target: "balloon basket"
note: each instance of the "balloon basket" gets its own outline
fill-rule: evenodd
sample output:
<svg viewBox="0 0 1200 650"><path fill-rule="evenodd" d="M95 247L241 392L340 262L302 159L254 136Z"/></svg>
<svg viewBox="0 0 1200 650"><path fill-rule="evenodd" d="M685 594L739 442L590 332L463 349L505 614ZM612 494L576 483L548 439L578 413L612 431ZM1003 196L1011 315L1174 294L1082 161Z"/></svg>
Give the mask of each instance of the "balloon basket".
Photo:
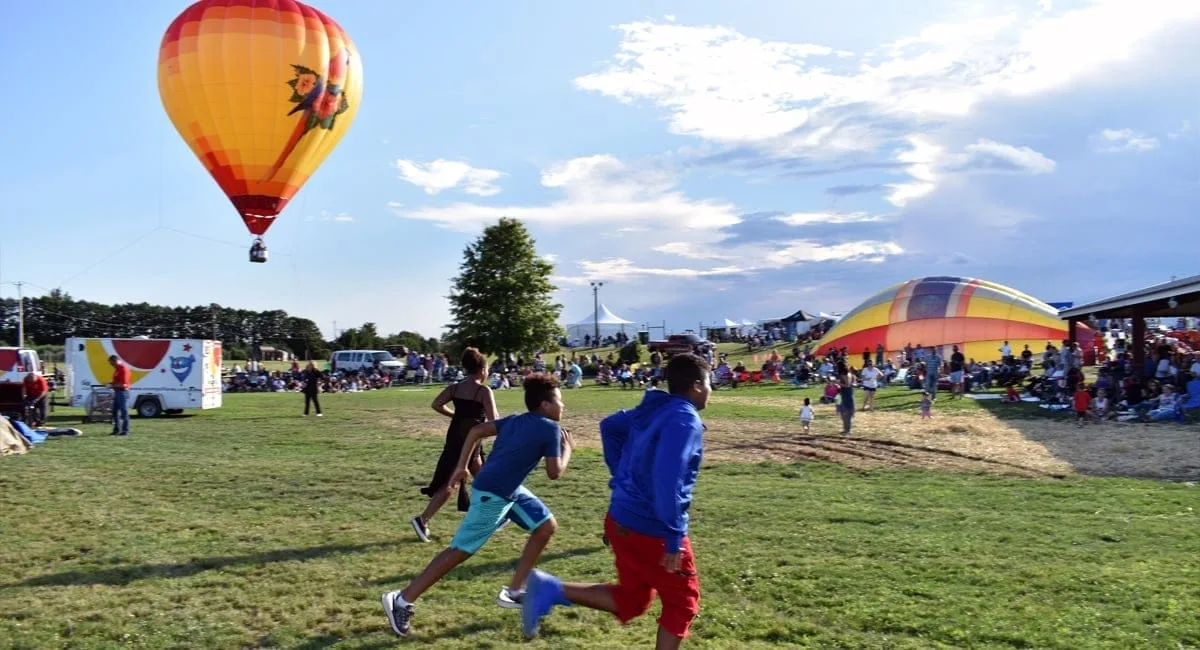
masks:
<svg viewBox="0 0 1200 650"><path fill-rule="evenodd" d="M269 256L268 250L261 238L256 238L249 251L249 261L252 263L267 263Z"/></svg>

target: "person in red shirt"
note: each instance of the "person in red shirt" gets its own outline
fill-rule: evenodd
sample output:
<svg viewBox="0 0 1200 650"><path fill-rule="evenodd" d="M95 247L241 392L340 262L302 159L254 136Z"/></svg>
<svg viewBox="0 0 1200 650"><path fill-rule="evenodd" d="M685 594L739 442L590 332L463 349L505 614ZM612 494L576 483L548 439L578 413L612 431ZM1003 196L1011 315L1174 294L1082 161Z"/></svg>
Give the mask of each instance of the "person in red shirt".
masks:
<svg viewBox="0 0 1200 650"><path fill-rule="evenodd" d="M47 399L49 392L49 384L43 376L35 372L29 372L25 377L23 381L24 401L26 405L34 407L34 421L29 424L35 428L44 424L47 416Z"/></svg>
<svg viewBox="0 0 1200 650"><path fill-rule="evenodd" d="M128 403L130 382L130 371L126 364L115 355L109 356L109 362L114 368L111 385L114 392L112 408L113 418L113 428L112 435L129 435L129 420Z"/></svg>
<svg viewBox="0 0 1200 650"><path fill-rule="evenodd" d="M1091 407L1091 396L1084 382L1080 381L1073 396L1073 404L1077 417L1077 423L1082 424L1089 418Z"/></svg>

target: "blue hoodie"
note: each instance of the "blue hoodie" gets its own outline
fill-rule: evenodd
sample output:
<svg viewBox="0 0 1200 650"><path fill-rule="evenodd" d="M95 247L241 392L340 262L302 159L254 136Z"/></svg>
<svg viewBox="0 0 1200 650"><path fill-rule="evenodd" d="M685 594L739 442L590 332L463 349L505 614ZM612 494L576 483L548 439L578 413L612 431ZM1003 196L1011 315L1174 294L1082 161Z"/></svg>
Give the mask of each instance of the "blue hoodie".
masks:
<svg viewBox="0 0 1200 650"><path fill-rule="evenodd" d="M688 529L688 511L702 456L702 434L704 427L697 409L687 398L657 390L647 391L641 403L633 409L619 411L601 421L600 428L604 457L612 476L610 483L612 493L609 513L617 523L633 531L666 540L666 552L678 552Z"/></svg>

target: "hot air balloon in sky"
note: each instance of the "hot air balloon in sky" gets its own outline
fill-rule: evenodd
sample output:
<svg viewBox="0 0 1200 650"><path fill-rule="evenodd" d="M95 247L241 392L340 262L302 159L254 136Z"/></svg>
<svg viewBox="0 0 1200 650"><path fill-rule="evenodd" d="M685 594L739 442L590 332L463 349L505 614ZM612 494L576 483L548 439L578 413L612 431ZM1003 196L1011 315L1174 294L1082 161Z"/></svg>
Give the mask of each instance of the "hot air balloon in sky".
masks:
<svg viewBox="0 0 1200 650"><path fill-rule="evenodd" d="M176 129L228 197L254 238L250 260L264 263L268 255L262 237L292 198L343 137L358 111L362 93L362 67L356 48L342 28L324 13L294 0L199 0L183 11L166 30L159 52L158 83L162 103Z"/></svg>
<svg viewBox="0 0 1200 650"><path fill-rule="evenodd" d="M927 277L904 282L879 292L845 315L820 341L817 353L822 355L833 349L846 348L851 358L857 358L867 349L874 358L877 345L882 344L886 352L893 357L907 345L940 348L944 358L948 359L953 345L957 345L966 357L982 361L1000 360L1000 346L1008 340L1014 355L1019 355L1025 344L1037 355L1043 351L1047 342L1052 342L1057 346L1068 337L1068 326L1055 309L1038 299L1008 287L983 280L957 277ZM1079 327L1081 343L1091 339L1092 332Z"/></svg>

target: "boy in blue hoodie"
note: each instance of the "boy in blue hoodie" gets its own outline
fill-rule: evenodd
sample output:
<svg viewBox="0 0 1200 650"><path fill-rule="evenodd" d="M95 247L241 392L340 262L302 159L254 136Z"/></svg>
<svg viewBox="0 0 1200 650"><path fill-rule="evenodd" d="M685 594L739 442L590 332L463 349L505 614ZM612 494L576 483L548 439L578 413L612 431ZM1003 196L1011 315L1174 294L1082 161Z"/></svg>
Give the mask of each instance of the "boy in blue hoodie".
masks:
<svg viewBox="0 0 1200 650"><path fill-rule="evenodd" d="M607 584L564 583L556 577L536 569L529 578L522 606L522 626L527 638L535 635L542 619L557 605L580 605L614 614L623 624L647 612L656 592L662 603L656 647L660 650L678 648L687 635L699 605L699 582L688 534L688 512L701 461L703 424L699 412L704 409L711 393L710 368L705 360L694 354L674 355L665 366L669 392L647 391L640 405L630 411L622 410L602 420L600 430L605 461L611 471L611 499L604 531L614 554L618 582Z"/></svg>
<svg viewBox="0 0 1200 650"><path fill-rule="evenodd" d="M415 601L426 591L479 550L493 534L511 520L531 533L509 586L502 589L496 601L502 607L519 608L527 577L556 530L556 522L550 510L522 483L544 457L547 476L552 480L559 479L569 463L573 446L571 435L559 426L563 405L557 378L546 373L534 373L523 379L524 401L528 412L477 425L472 428L463 446L455 475L444 489L448 491L470 477L467 467L476 446L486 437L497 436L491 453L474 480L470 507L448 548L433 559L422 573L401 590L382 594L382 604L393 631L402 638L410 634Z"/></svg>

